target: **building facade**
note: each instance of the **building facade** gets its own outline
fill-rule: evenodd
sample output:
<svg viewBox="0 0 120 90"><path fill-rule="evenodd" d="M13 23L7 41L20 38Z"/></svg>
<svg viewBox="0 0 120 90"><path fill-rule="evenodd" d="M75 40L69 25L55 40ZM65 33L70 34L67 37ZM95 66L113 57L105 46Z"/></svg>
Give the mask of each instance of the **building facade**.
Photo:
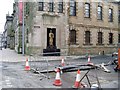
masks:
<svg viewBox="0 0 120 90"><path fill-rule="evenodd" d="M6 16L6 22L4 28L4 32L3 33L4 37L5 41L4 39L5 43L4 41L4 47L7 48L5 47L9 48L14 49L14 29L12 28L13 20L13 16L10 16L8 13Z"/></svg>
<svg viewBox="0 0 120 90"><path fill-rule="evenodd" d="M13 5L13 27L14 31L15 41L14 40L15 44L15 50L18 54L22 54L22 23L20 23L19 18L20 13L19 15L20 11L19 10L19 2L15 2Z"/></svg>
<svg viewBox="0 0 120 90"><path fill-rule="evenodd" d="M3 47L6 48L7 48L7 29L3 28L5 29L3 33L2 44L3 42Z"/></svg>
<svg viewBox="0 0 120 90"><path fill-rule="evenodd" d="M70 39L72 43L70 43L70 53L73 54L85 54L83 53L98 54L111 53L117 50L118 38L118 5L114 4L115 3L103 2L91 2L87 0L81 3L76 3L76 8L75 10L76 14L74 15L71 14L69 18L69 20L70 30L71 34ZM73 32L75 32L75 34L71 33ZM71 11L72 13L72 10Z"/></svg>
<svg viewBox="0 0 120 90"><path fill-rule="evenodd" d="M62 0L54 2L52 1L45 2L42 0L39 2L28 2L24 3L24 12L25 26L24 30L25 36L25 53L28 54L35 53L43 55L44 51L48 53L53 51L53 53L57 52L58 49L61 55L70 55L91 54L100 54L111 53L117 50L118 40L119 35L118 33L119 29L118 20L118 4L115 4L110 2L104 1L96 2L92 2L92 0L84 0L84 2L80 2L76 0L70 0L69 2L65 2ZM18 23L18 28L15 33L17 38L17 40L16 39L17 45L15 45L17 49L15 50L21 51L18 49L22 48L21 44L20 44L22 40L18 38L21 38L21 33L20 35L21 27ZM16 34L18 33L19 35Z"/></svg>
<svg viewBox="0 0 120 90"><path fill-rule="evenodd" d="M49 34L51 30L54 35L53 42L53 44L54 48L59 49L60 49L61 52L65 54L68 52L68 47L67 42L68 44L68 39L69 27L67 17L67 3L61 3L62 7L61 8L62 10L59 12L57 8L59 8L58 6L59 6L57 2L56 4L53 2L35 2L33 3L27 3L27 5L32 9L28 9L31 11L26 10L28 14L25 15L27 15L26 22L27 23L26 28L26 35L27 33L26 40L26 52L30 53L29 52L42 54L44 49L46 49L48 48L50 44L49 39ZM42 4L42 8L41 6Z"/></svg>
<svg viewBox="0 0 120 90"><path fill-rule="evenodd" d="M13 5L13 17L14 15L13 21L13 25L15 26L13 26L15 34L15 50L17 53L21 53L20 47L21 49L20 45L19 38L21 38L21 35L19 35L19 30L20 32L19 28L18 19L18 3L16 1Z"/></svg>
<svg viewBox="0 0 120 90"><path fill-rule="evenodd" d="M118 2L118 27L119 25L118 34L118 42L120 45L120 2Z"/></svg>

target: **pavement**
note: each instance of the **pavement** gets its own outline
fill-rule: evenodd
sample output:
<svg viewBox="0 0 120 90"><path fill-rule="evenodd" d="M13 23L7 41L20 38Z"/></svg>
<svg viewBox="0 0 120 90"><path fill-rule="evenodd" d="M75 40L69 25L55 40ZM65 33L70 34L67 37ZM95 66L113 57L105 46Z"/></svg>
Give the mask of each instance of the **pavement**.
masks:
<svg viewBox="0 0 120 90"><path fill-rule="evenodd" d="M18 53L14 51L16 50L12 50L8 48L6 49L4 49L0 50L0 61L9 62L16 62L25 61L28 56L24 56L21 54L16 54Z"/></svg>
<svg viewBox="0 0 120 90"><path fill-rule="evenodd" d="M27 57L29 60L30 61L34 61L49 60L61 60L63 58L67 60L73 59L82 58L86 57L86 55L74 56L43 56L33 55L31 56L19 54L16 52L14 51L16 50L12 50L8 48L6 49L4 49L0 50L0 61L7 62L17 62L26 61ZM97 55L89 55L92 57L99 56Z"/></svg>

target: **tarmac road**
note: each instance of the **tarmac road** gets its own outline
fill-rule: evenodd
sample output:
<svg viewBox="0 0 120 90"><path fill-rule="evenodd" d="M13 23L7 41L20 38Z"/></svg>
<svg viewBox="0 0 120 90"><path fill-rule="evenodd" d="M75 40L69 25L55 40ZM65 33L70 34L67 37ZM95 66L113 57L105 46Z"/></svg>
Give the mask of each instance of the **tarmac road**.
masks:
<svg viewBox="0 0 120 90"><path fill-rule="evenodd" d="M36 74L31 71L26 71L24 70L25 64L25 62L2 62L2 66L0 66L1 69L2 67L2 88L72 88L72 87L74 84L76 77L77 72L72 72L62 73L60 76L62 82L62 86L60 86L58 87L53 85L53 83L55 79L56 73L52 72L54 73L38 74ZM100 83L100 87L103 88L118 88L118 72L115 72L113 69L114 65L111 65L106 67L111 70L111 73L107 73L102 70L103 69L96 70L92 69L88 74L88 76L90 80L91 84L97 83L96 75L98 78ZM55 69L55 67L60 66L60 60L56 60L52 61L48 60L48 64L46 61L39 61L29 62L31 68L38 68L39 70L50 69ZM97 57L91 58L91 61L98 64L103 62L107 62L114 59L110 56L99 56ZM80 59L70 60L65 60L65 64L68 65L79 64L86 63L87 62L87 58L78 58ZM87 80L86 78L81 82L84 82L89 88L89 85ZM85 71L81 71L81 77L87 72Z"/></svg>

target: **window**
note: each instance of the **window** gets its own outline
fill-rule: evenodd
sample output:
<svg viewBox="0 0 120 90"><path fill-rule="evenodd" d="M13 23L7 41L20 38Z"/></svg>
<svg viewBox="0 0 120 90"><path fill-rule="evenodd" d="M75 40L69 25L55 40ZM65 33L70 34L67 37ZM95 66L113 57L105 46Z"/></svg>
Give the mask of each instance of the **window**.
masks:
<svg viewBox="0 0 120 90"><path fill-rule="evenodd" d="M102 20L102 6L98 6L97 10L97 14L98 16L97 15L98 20Z"/></svg>
<svg viewBox="0 0 120 90"><path fill-rule="evenodd" d="M59 13L63 13L63 0L59 0L58 5L58 9Z"/></svg>
<svg viewBox="0 0 120 90"><path fill-rule="evenodd" d="M118 43L120 43L120 34L118 34Z"/></svg>
<svg viewBox="0 0 120 90"><path fill-rule="evenodd" d="M75 0L70 0L70 16L76 16L76 4Z"/></svg>
<svg viewBox="0 0 120 90"><path fill-rule="evenodd" d="M26 33L26 43L29 43L29 39L28 41L29 38L28 37L29 33L27 28Z"/></svg>
<svg viewBox="0 0 120 90"><path fill-rule="evenodd" d="M74 30L70 30L70 44L76 44L76 31Z"/></svg>
<svg viewBox="0 0 120 90"><path fill-rule="evenodd" d="M109 13L108 20L109 22L113 22L113 9L109 8Z"/></svg>
<svg viewBox="0 0 120 90"><path fill-rule="evenodd" d="M113 33L109 33L109 44L113 44Z"/></svg>
<svg viewBox="0 0 120 90"><path fill-rule="evenodd" d="M89 3L85 3L85 10L84 14L85 12L85 17L91 18L90 17L90 4Z"/></svg>
<svg viewBox="0 0 120 90"><path fill-rule="evenodd" d="M102 44L102 37L103 33L102 32L98 32L98 44Z"/></svg>
<svg viewBox="0 0 120 90"><path fill-rule="evenodd" d="M25 7L26 5L26 15L29 15L30 11L30 6L28 2L27 1ZM15 11L15 10L14 9L14 11Z"/></svg>
<svg viewBox="0 0 120 90"><path fill-rule="evenodd" d="M118 13L119 14L118 17L118 21L120 24L120 9Z"/></svg>
<svg viewBox="0 0 120 90"><path fill-rule="evenodd" d="M90 31L85 31L85 44L90 44Z"/></svg>
<svg viewBox="0 0 120 90"><path fill-rule="evenodd" d="M38 5L38 9L39 11L43 11L44 9L44 4L43 0L39 0L41 1L37 3L40 5Z"/></svg>
<svg viewBox="0 0 120 90"><path fill-rule="evenodd" d="M54 4L53 0L50 0L49 5L49 12L53 12L54 10Z"/></svg>

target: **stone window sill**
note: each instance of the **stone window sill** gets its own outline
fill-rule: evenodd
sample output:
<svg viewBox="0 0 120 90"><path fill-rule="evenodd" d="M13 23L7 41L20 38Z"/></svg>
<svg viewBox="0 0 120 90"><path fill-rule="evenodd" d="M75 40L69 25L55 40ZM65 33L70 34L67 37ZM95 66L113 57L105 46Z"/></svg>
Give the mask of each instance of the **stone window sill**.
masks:
<svg viewBox="0 0 120 90"><path fill-rule="evenodd" d="M103 46L105 44L95 44L98 46Z"/></svg>
<svg viewBox="0 0 120 90"><path fill-rule="evenodd" d="M89 46L94 45L90 43L91 44L84 44L82 45Z"/></svg>

